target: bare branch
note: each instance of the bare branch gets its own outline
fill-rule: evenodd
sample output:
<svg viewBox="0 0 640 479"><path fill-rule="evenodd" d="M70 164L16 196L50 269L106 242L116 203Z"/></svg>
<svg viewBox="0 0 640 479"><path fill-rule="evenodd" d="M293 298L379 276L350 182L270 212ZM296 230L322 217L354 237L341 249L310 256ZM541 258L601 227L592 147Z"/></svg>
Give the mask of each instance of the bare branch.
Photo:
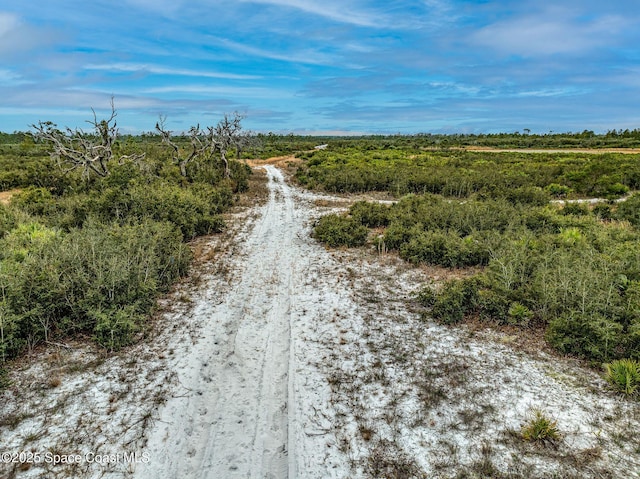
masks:
<svg viewBox="0 0 640 479"><path fill-rule="evenodd" d="M173 159L180 167L182 175L186 177L186 165L197 158L207 154L212 155L219 154L224 166L224 177L227 178L231 175L227 155L230 149L235 149L239 156L241 151L249 145L249 139L250 135L242 133L242 116L236 112L231 116L226 113L221 121L215 126L208 126L205 130L201 129L199 124L190 128L189 133L190 148L186 151L182 151L176 143L172 141L172 132L166 129L166 117L161 116L156 125L156 130L161 134L162 142L173 149Z"/></svg>
<svg viewBox="0 0 640 479"><path fill-rule="evenodd" d="M111 101L111 114L107 120L98 120L95 111L92 107L93 119L86 122L92 125L94 132L90 135L79 129L73 130L67 127L63 131L58 129L56 124L49 121L44 122L40 121L35 125L31 125L35 130L34 139L48 143L52 148L50 155L66 173L78 169L82 171L83 178L88 178L93 173L101 177L106 177L109 173L108 165L114 157L113 148L117 139L118 131L115 119L117 115L112 96ZM130 156L122 155L117 159L121 162L128 159L138 161L144 158L144 154Z"/></svg>

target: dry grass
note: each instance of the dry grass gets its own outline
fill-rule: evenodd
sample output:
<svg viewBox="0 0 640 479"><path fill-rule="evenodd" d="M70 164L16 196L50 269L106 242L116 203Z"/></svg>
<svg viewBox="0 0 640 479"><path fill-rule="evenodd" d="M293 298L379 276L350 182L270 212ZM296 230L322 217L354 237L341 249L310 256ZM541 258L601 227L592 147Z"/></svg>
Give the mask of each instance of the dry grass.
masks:
<svg viewBox="0 0 640 479"><path fill-rule="evenodd" d="M268 198L267 179L266 171L262 168L253 168L253 172L248 181L249 185L248 191L242 193L238 195L238 199L236 203L236 208L248 208L264 204Z"/></svg>
<svg viewBox="0 0 640 479"><path fill-rule="evenodd" d="M13 190L4 191L0 192L0 203L5 205L9 204L12 197L17 194L21 192L21 190L19 189L11 189Z"/></svg>
<svg viewBox="0 0 640 479"><path fill-rule="evenodd" d="M247 164L253 168L262 166L267 165L272 165L282 169L286 169L296 165L301 164L303 160L295 157L294 155L288 155L284 156L273 157L266 159L257 159L247 160Z"/></svg>

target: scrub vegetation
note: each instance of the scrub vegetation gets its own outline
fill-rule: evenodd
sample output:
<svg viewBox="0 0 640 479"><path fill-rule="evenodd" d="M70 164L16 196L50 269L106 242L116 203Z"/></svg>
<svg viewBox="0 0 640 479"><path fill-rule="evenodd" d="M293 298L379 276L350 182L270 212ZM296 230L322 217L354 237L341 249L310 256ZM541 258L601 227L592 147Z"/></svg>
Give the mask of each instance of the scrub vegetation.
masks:
<svg viewBox="0 0 640 479"><path fill-rule="evenodd" d="M598 364L614 360L640 357L640 193L640 155L616 153L553 153L466 151L462 150L434 151L411 147L383 148L374 143L370 149L346 147L308 153L296 176L302 184L334 192L346 193L384 191L398 198L393 204L360 201L352 205L347 215L332 214L321 219L316 228L316 237L330 246L354 246L349 234L361 225L369 229L369 241L378 252L394 251L407 262L457 268L476 267L477 273L464 279L453 279L434 289L430 286L419 297L437 320L450 325L471 317L490 323L544 331L545 339L559 352L581 357ZM579 198L601 197L597 204Z"/></svg>
<svg viewBox="0 0 640 479"><path fill-rule="evenodd" d="M118 137L114 109L110 119L88 122L95 127L91 132L60 130L50 122L39 123L34 134L3 135L0 153L0 187L12 193L0 206L0 360L4 362L43 343L59 341L67 337L91 337L107 350L115 350L129 344L145 333L147 319L157 297L188 271L192 255L187 242L197 236L218 232L224 228L222 213L233 204L235 193L247 189L250 168L240 162L222 157L215 149L197 152L187 166L176 163L175 155L190 148L189 136L173 136L171 148L165 147L160 136ZM229 140L224 147L236 154ZM241 128L237 115L236 132Z"/></svg>

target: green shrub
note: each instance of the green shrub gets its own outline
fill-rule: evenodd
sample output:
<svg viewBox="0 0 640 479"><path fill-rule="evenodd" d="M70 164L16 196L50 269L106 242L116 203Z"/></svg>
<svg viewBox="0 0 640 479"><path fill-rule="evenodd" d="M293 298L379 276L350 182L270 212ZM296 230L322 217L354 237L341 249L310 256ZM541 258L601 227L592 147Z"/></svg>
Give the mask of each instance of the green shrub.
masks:
<svg viewBox="0 0 640 479"><path fill-rule="evenodd" d="M559 198L564 198L572 192L571 188L565 185L561 185L556 183L551 183L544 188L548 193L554 197Z"/></svg>
<svg viewBox="0 0 640 479"><path fill-rule="evenodd" d="M508 315L508 322L515 325L522 326L527 326L533 317L533 313L530 309L518 302L513 302L509 308Z"/></svg>
<svg viewBox="0 0 640 479"><path fill-rule="evenodd" d="M632 395L636 393L640 384L640 361L629 359L621 359L604 364L605 374L606 380L617 390L627 395Z"/></svg>
<svg viewBox="0 0 640 479"><path fill-rule="evenodd" d="M522 438L527 441L553 445L560 441L561 435L557 425L557 421L550 419L541 409L533 409L529 412L529 416L521 429Z"/></svg>
<svg viewBox="0 0 640 479"><path fill-rule="evenodd" d="M111 351L117 350L132 343L134 339L134 334L138 331L145 320L145 316L137 312L134 306L126 306L118 309L98 310L92 310L89 314L92 320L95 324L93 331L96 342L105 348Z"/></svg>
<svg viewBox="0 0 640 479"><path fill-rule="evenodd" d="M8 359L13 357L24 347L25 343L24 339L20 337L18 318L8 306L6 300L0 301L0 363L4 362ZM4 291L8 283L6 275L8 273L6 266L0 263L0 288Z"/></svg>
<svg viewBox="0 0 640 479"><path fill-rule="evenodd" d="M80 229L74 229L64 236L58 235L46 242L35 244L19 262L12 258L1 263L0 279L5 297L3 320L8 327L0 348L10 357L25 345L29 347L54 334L93 333L98 340L112 348L123 346L135 330L131 325L138 322L136 314L146 314L160 291L166 291L176 278L186 272L191 258L190 250L182 241L182 234L171 224L146 220L139 224L124 225L89 222ZM135 318L135 322L125 321L125 317ZM98 319L103 324L95 331ZM117 332L121 325L122 333Z"/></svg>
<svg viewBox="0 0 640 479"><path fill-rule="evenodd" d="M55 203L53 196L49 190L41 187L29 186L11 198L11 205L24 211L32 215L46 215L52 211Z"/></svg>
<svg viewBox="0 0 640 479"><path fill-rule="evenodd" d="M370 228L386 226L389 224L389 217L390 207L383 204L361 201L357 201L350 209L350 215L361 224Z"/></svg>
<svg viewBox="0 0 640 479"><path fill-rule="evenodd" d="M0 204L0 240L11 230L16 226L17 219L14 211L10 208L1 203Z"/></svg>
<svg viewBox="0 0 640 479"><path fill-rule="evenodd" d="M613 213L610 205L605 204L601 203L597 203L592 210L593 215L597 218L601 220L611 220L613 217Z"/></svg>
<svg viewBox="0 0 640 479"><path fill-rule="evenodd" d="M57 204L57 216L51 220L61 227L81 226L89 218L96 218L104 222L118 221L123 224L133 220L140 221L148 218L158 221L168 221L178 226L187 241L197 235L208 234L221 231L225 224L220 214L232 203L233 195L229 187L215 187L200 183L184 187L160 181L149 184L139 184L135 182L126 189L108 186L100 191L95 191L87 195L77 195L59 200Z"/></svg>
<svg viewBox="0 0 640 479"><path fill-rule="evenodd" d="M550 194L548 191L536 186L523 186L516 188L507 190L504 196L509 202L535 206L544 206L548 204L551 198Z"/></svg>
<svg viewBox="0 0 640 479"><path fill-rule="evenodd" d="M364 226L360 224L353 218L332 214L321 217L314 229L314 234L315 238L331 247L345 246L350 247L360 246L365 243L368 235L368 229Z"/></svg>
<svg viewBox="0 0 640 479"><path fill-rule="evenodd" d="M478 307L481 319L489 321L495 321L503 324L508 322L510 302L503 292L499 292L493 289L481 289L478 293Z"/></svg>
<svg viewBox="0 0 640 479"><path fill-rule="evenodd" d="M435 231L423 231L410 237L408 241L400 246L400 256L407 261L414 263L428 263L452 268L487 264L489 260L489 250L483 242L476 240L472 235L462 238L451 232L437 230Z"/></svg>
<svg viewBox="0 0 640 479"><path fill-rule="evenodd" d="M475 280L471 279L453 280L447 282L437 296L434 302L432 312L434 318L445 324L450 324L457 323L463 320L466 313L475 308L477 301L477 284Z"/></svg>
<svg viewBox="0 0 640 479"><path fill-rule="evenodd" d="M424 307L432 307L435 303L437 295L433 288L427 286L421 289L418 293L416 297L417 301Z"/></svg>
<svg viewBox="0 0 640 479"><path fill-rule="evenodd" d="M623 342L623 326L612 319L598 314L585 314L577 312L569 312L550 321L547 329L546 336L550 344L560 351L566 354L571 354L599 361L604 361L619 356Z"/></svg>
<svg viewBox="0 0 640 479"><path fill-rule="evenodd" d="M636 227L640 227L640 194L636 193L630 197L625 201L619 203L615 215L617 219L629 221L633 225Z"/></svg>
<svg viewBox="0 0 640 479"><path fill-rule="evenodd" d="M0 252L0 258L10 258L19 261L23 261L29 252L34 250L38 251L41 247L54 240L55 237L59 236L59 232L55 229L49 228L35 221L31 221L26 223L20 223L6 235L1 244L4 250Z"/></svg>
<svg viewBox="0 0 640 479"><path fill-rule="evenodd" d="M579 228L573 227L563 229L558 235L557 238L557 244L563 246L570 247L584 245L586 246L586 240L582 232Z"/></svg>
<svg viewBox="0 0 640 479"><path fill-rule="evenodd" d="M570 215L577 216L585 216L589 215L590 211L588 205L581 203L566 203L560 211L561 214L566 216Z"/></svg>
<svg viewBox="0 0 640 479"><path fill-rule="evenodd" d="M0 391L10 386L11 382L9 378L8 374L5 368L1 366L0 367Z"/></svg>

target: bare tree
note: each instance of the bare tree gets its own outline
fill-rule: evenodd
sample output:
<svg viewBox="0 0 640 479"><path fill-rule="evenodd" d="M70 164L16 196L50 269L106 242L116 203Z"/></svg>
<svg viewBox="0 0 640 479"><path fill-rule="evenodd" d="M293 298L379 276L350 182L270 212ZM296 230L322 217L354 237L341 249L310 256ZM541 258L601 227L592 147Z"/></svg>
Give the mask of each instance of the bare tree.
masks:
<svg viewBox="0 0 640 479"><path fill-rule="evenodd" d="M182 152L177 144L172 139L172 132L166 129L166 117L161 116L159 122L156 123L156 129L162 137L162 142L171 148L173 159L179 166L182 175L187 176L186 169L187 164L197 158L207 155L220 155L224 168L223 177L230 178L230 172L228 154L230 150L235 149L239 157L242 150L250 145L249 139L252 135L242 132L241 121L243 117L236 112L232 116L225 114L215 127L211 126L206 128L206 132L198 125L190 128L189 132L190 148L186 151Z"/></svg>
<svg viewBox="0 0 640 479"><path fill-rule="evenodd" d="M208 127L208 136L211 150L213 153L218 152L223 163L224 167L224 177L229 179L230 173L229 164L227 156L229 150L233 148L237 149L241 147L242 129L241 122L243 117L236 112L231 117L225 113L223 119L219 121L215 127Z"/></svg>
<svg viewBox="0 0 640 479"><path fill-rule="evenodd" d="M83 178L89 178L92 173L104 178L109 175L109 163L115 158L113 149L118 136L117 124L115 120L117 114L112 97L111 102L111 113L108 119L98 120L95 110L91 109L93 113L93 120L86 121L93 126L93 131L88 133L79 128L73 129L65 127L64 131L58 129L56 124L49 121L44 122L39 121L37 125L31 125L35 130L34 139L48 143L52 146L51 156L67 173L77 169L81 169ZM126 160L138 161L144 158L145 154L119 155L116 160L121 163Z"/></svg>
<svg viewBox="0 0 640 479"><path fill-rule="evenodd" d="M186 165L191 161L205 153L209 148L206 137L198 125L190 128L189 132L190 146L190 150L185 153L181 153L179 146L172 140L172 132L166 129L165 125L167 117L161 116L159 122L156 123L156 130L161 134L162 142L168 146L173 150L172 155L174 161L179 165L182 176L187 177Z"/></svg>

